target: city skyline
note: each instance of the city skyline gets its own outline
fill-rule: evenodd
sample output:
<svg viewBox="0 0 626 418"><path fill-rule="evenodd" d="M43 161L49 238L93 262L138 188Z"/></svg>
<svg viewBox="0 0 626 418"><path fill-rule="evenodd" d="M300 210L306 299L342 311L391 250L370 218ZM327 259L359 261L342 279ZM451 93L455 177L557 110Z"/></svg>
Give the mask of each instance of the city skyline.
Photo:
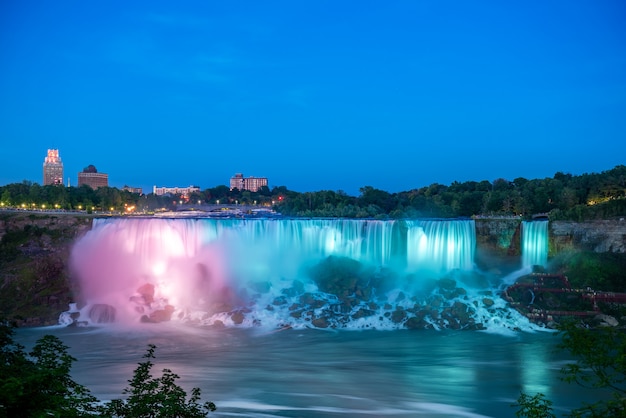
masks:
<svg viewBox="0 0 626 418"><path fill-rule="evenodd" d="M364 185L395 193L439 183L524 178L546 178L560 172L576 175L604 171L626 162L626 6L621 1L557 1L546 3L503 4L497 1L465 2L448 1L346 2L289 2L285 1L224 3L193 1L177 4L166 2L67 2L2 2L0 10L0 136L0 185L26 180L41 183L41 159L47 149L61 149L66 180L69 174L72 185L85 164L92 164L110 175L109 184L116 188L199 185L203 189L227 184L234 173L242 172L269 178L269 187L284 186L295 191L341 190L355 196Z"/></svg>

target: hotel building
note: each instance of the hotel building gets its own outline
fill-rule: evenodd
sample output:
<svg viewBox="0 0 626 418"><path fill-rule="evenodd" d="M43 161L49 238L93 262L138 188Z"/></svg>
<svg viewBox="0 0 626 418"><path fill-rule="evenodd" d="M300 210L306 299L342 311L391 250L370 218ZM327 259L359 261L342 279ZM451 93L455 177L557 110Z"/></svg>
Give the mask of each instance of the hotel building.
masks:
<svg viewBox="0 0 626 418"><path fill-rule="evenodd" d="M83 171L78 173L78 187L81 187L83 185L87 185L94 189L101 187L108 187L108 174L102 173L98 173L96 167L92 165L90 165L83 170Z"/></svg>
<svg viewBox="0 0 626 418"><path fill-rule="evenodd" d="M238 173L230 179L230 189L231 191L236 188L241 191L246 190L253 192L257 192L260 188L264 186L268 186L268 179L263 177L252 177L244 178L242 173Z"/></svg>
<svg viewBox="0 0 626 418"><path fill-rule="evenodd" d="M59 155L59 149L48 149L43 165L43 185L63 185L63 164Z"/></svg>
<svg viewBox="0 0 626 418"><path fill-rule="evenodd" d="M158 196L163 195L169 194L176 195L181 195L187 198L191 193L196 192L200 192L200 188L196 186L182 187L157 187L156 184L153 188L153 193Z"/></svg>
<svg viewBox="0 0 626 418"><path fill-rule="evenodd" d="M140 187L133 187L125 185L122 190L125 191L127 191L131 193L136 193L142 195L143 193L143 189Z"/></svg>

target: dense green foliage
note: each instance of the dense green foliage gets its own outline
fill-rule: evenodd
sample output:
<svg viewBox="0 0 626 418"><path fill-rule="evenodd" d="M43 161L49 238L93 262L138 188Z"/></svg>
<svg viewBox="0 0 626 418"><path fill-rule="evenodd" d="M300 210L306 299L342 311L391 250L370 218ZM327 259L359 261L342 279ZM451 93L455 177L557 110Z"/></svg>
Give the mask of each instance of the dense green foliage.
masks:
<svg viewBox="0 0 626 418"><path fill-rule="evenodd" d="M613 393L610 398L598 401L592 404L585 404L571 412L567 416L575 417L604 418L620 418L626 416L626 334L625 330L608 327L602 327L594 329L590 329L573 322L565 322L560 328L561 343L557 347L566 351L573 356L576 361L566 364L561 370L564 381L578 384L593 390L609 390ZM517 417L555 417L551 407L552 403L539 393L532 396L522 393L515 406L519 407Z"/></svg>
<svg viewBox="0 0 626 418"><path fill-rule="evenodd" d="M63 417L80 417L93 416L97 409L97 399L91 395L87 389L74 381L70 376L71 364L76 360L67 353L67 348L58 338L48 335L38 341L29 356L24 351L24 347L13 342L11 328L0 325L0 417L38 417L42 416Z"/></svg>
<svg viewBox="0 0 626 418"><path fill-rule="evenodd" d="M0 242L0 317L31 321L30 325L43 325L56 323L59 313L66 309L68 304L72 299L72 289L68 279L67 262L69 247L82 227L88 227L90 220L82 217L66 217L62 220L55 216L34 214L18 215L8 212L0 212L0 222L4 222L5 229Z"/></svg>
<svg viewBox="0 0 626 418"><path fill-rule="evenodd" d="M567 251L557 255L553 261L551 268L555 271L566 275L573 288L584 289L588 288L599 290L619 292L623 292L625 289L626 256L622 253L616 253L608 252L600 253L589 251Z"/></svg>
<svg viewBox="0 0 626 418"><path fill-rule="evenodd" d="M264 186L257 192L234 190L222 185L186 196L156 196L152 194L140 195L108 187L93 190L87 186L76 187L44 186L27 182L0 187L0 205L23 208L58 208L68 210L124 211L131 206L138 211L153 211L161 208L172 209L182 204L188 209L200 204L225 204L274 206L284 215L298 217L394 218L439 217L467 217L480 215L499 216L528 216L540 213L549 213L552 220L574 220L603 219L626 214L626 166L621 165L607 171L576 176L558 172L552 178L534 179L517 178L512 181L500 178L493 181L477 181L455 182L447 186L435 183L425 187L396 193L391 193L368 186L361 187L359 197L350 196L341 190L333 191L326 190L301 193L289 190L284 186L269 188Z"/></svg>
<svg viewBox="0 0 626 418"><path fill-rule="evenodd" d="M156 346L150 345L144 357L148 360L139 363L127 388L123 391L127 398L103 403L93 396L87 388L74 381L70 375L71 366L76 359L68 354L67 347L55 336L47 335L38 340L33 349L28 355L24 351L24 347L13 341L13 329L4 325L0 327L0 418L18 417L67 417L71 418L100 416L114 418L202 418L216 409L214 402L199 403L201 395L200 389L194 387L188 400L186 391L175 383L179 376L164 368L162 377L153 377L151 372Z"/></svg>
<svg viewBox="0 0 626 418"><path fill-rule="evenodd" d="M561 328L562 341L558 348L568 350L578 361L565 365L562 370L564 381L576 383L591 389L609 389L614 392L612 398L606 401L599 401L590 405L586 405L572 412L574 417L626 417L626 333L622 330L609 327L603 327L596 329L589 329L580 327L573 323L565 323Z"/></svg>
<svg viewBox="0 0 626 418"><path fill-rule="evenodd" d="M584 174L580 176L558 173L552 178L529 180L520 177L512 181L507 180L455 182L448 186L437 184L409 191L392 194L369 186L361 188L359 197L350 197L340 192L325 191L299 194L288 196L279 206L280 213L291 216L330 217L336 216L361 218L370 217L411 218L418 217L467 217L480 215L491 216L528 216L540 213L549 213L551 219L570 219L579 221L587 219L603 219L626 214L626 166L618 166L613 169L599 174Z"/></svg>
<svg viewBox="0 0 626 418"><path fill-rule="evenodd" d="M162 377L153 377L151 372L156 346L150 344L147 352L144 356L147 360L139 364L134 373L133 377L129 382L129 387L124 390L124 394L130 395L124 400L113 400L104 407L104 415L112 417L128 417L169 418L174 417L197 418L205 417L207 413L216 410L216 405L212 402L199 403L201 393L199 388L194 388L188 401L186 392L175 383L179 376L164 368Z"/></svg>
<svg viewBox="0 0 626 418"><path fill-rule="evenodd" d="M511 405L519 408L516 412L516 417L521 418L556 418L556 416L553 412L552 401L546 399L544 394L538 393L532 396L522 393L516 402L518 403Z"/></svg>

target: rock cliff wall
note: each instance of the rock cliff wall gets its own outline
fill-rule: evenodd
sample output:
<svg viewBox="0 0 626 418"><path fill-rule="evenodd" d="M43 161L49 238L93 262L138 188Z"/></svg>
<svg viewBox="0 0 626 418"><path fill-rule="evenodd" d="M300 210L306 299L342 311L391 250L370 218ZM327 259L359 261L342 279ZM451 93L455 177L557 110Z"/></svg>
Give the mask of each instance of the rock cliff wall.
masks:
<svg viewBox="0 0 626 418"><path fill-rule="evenodd" d="M611 220L600 220L583 222L557 221L550 222L549 231L549 235L550 255L552 256L564 251L590 251L600 253L608 252L611 253L626 253L626 220L622 218Z"/></svg>
<svg viewBox="0 0 626 418"><path fill-rule="evenodd" d="M483 249L495 255L502 256L519 256L521 251L521 220L518 218L492 218L488 219L475 219L476 233L476 244L478 249Z"/></svg>
<svg viewBox="0 0 626 418"><path fill-rule="evenodd" d="M598 220L582 222L564 221L550 221L549 226L549 234L550 256L554 256L563 251L588 251L600 253L626 253L626 220L622 218L608 220ZM477 249L489 252L499 256L519 256L521 252L521 219L476 219L476 230Z"/></svg>

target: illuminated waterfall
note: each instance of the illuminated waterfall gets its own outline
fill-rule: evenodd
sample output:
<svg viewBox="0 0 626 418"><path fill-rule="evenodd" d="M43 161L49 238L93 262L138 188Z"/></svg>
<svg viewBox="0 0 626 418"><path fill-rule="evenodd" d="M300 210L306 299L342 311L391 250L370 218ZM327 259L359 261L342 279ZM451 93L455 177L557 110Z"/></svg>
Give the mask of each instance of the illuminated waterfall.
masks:
<svg viewBox="0 0 626 418"><path fill-rule="evenodd" d="M82 303L100 312L115 312L116 322L159 322L174 316L181 319L201 318L204 323L217 320L215 315L231 315L243 306L258 320L277 323L294 320L286 305L279 305L282 313L278 314L276 304L288 296L305 298L292 300L291 304L312 303L304 294L326 301L326 312L334 312L331 306L354 297L361 303L390 297L403 289L409 293L420 287L422 280L431 280L456 270L468 271L474 269L475 226L473 220L427 220L395 221L343 219L311 219L108 218L94 220L93 228L74 245L70 266L78 281ZM330 278L321 291L310 270L320 265L327 269L322 274ZM333 294L334 282L343 286L340 294ZM389 321L390 315L371 317ZM94 310L90 310L89 321L94 321ZM349 302L344 309L354 309Z"/></svg>
<svg viewBox="0 0 626 418"><path fill-rule="evenodd" d="M407 243L408 263L410 267L426 269L439 272L445 272L456 269L465 270L470 270L474 268L475 234L475 228L474 221L447 220L449 221L418 220L416 221L408 221Z"/></svg>
<svg viewBox="0 0 626 418"><path fill-rule="evenodd" d="M522 268L529 268L536 265L545 267L547 265L548 251L548 221L524 221L522 224Z"/></svg>

